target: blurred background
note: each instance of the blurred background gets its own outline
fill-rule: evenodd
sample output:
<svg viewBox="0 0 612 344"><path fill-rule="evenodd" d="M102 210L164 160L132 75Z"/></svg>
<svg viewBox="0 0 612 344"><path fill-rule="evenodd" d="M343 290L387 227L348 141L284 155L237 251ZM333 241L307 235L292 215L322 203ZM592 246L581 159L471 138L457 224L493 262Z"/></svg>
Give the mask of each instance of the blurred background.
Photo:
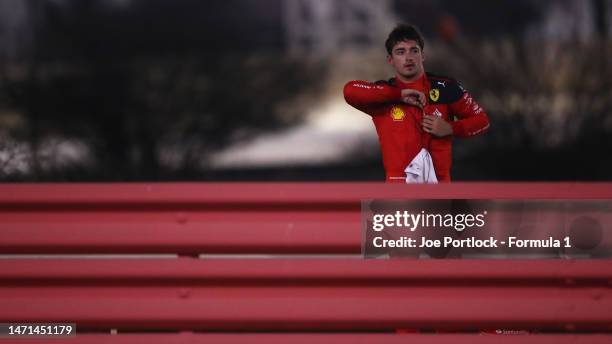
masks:
<svg viewBox="0 0 612 344"><path fill-rule="evenodd" d="M400 21L418 25L426 37L426 70L458 78L488 112L492 125L487 135L468 140L455 140L453 175L455 181L559 181L599 181L612 179L612 0L376 0L0 0L0 181L332 181L385 180L376 133L370 118L344 103L342 88L348 80L381 80L394 76L385 61L384 41L389 31Z"/></svg>

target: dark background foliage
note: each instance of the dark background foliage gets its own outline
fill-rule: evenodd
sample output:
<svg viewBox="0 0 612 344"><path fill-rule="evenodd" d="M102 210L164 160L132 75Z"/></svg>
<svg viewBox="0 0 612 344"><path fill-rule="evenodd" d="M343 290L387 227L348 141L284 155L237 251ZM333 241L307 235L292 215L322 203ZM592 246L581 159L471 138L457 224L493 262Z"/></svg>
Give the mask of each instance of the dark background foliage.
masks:
<svg viewBox="0 0 612 344"><path fill-rule="evenodd" d="M0 179L6 181L132 181L175 180L380 180L384 178L379 155L363 153L378 147L358 148L330 163L214 168L209 159L215 152L270 132L279 132L301 125L310 106L314 106L326 92L325 76L337 69L333 56L307 56L288 53L284 4L279 0L171 1L157 0L107 1L86 0L24 1L22 7L27 12L26 33L0 59ZM609 180L611 176L612 84L609 0L591 1L591 35L561 39L529 34L529 28L548 19L550 1L394 1L391 6L398 19L418 24L427 37L427 69L459 78L484 106L491 118L492 126L488 135L456 144L454 159L454 180ZM73 142L85 152L66 163L58 163L50 142ZM346 74L346 81L361 76Z"/></svg>

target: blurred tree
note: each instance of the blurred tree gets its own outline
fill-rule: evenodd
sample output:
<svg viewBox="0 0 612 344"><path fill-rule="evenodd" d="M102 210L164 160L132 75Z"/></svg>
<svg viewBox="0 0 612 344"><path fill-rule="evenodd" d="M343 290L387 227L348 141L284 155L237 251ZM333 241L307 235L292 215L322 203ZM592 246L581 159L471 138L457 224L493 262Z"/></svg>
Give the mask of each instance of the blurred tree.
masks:
<svg viewBox="0 0 612 344"><path fill-rule="evenodd" d="M608 12L607 5L610 1L602 0L592 0L592 5L594 17L595 31L598 35L600 37L604 39L608 38L608 25L609 27L608 18Z"/></svg>
<svg viewBox="0 0 612 344"><path fill-rule="evenodd" d="M321 89L321 75L327 75L330 59L312 63L299 56L294 60L285 57L280 0L185 0L177 3L164 0L15 0L20 6L8 6L7 0L1 0L0 45L5 23L19 24L24 30L10 39L14 47L0 51L0 169L6 167L6 158L31 159L29 180L132 180L253 178L316 178L324 174L333 179L381 179L373 173L380 172L379 161L365 161L363 155L314 169L279 169L257 174L252 171L207 171L204 177L201 166L213 151L229 143L247 139L257 133L297 124L307 108L295 105L312 103ZM610 155L612 124L612 72L609 61L612 54L609 32L608 0L589 0L590 15L589 30L599 33L600 41L576 40L576 21L560 36L556 31L525 37L525 29L547 26L551 19L562 29L573 7L563 8L561 17L552 16L547 6L575 5L579 2L565 1L505 0L496 2L435 0L393 1L403 19L418 24L427 36L428 70L457 77L473 93L491 115L492 129L487 136L456 145L455 175L458 179L519 180L610 180L611 161L602 157ZM51 171L39 152L47 147L50 137L76 138L90 147L92 165ZM360 67L372 71L366 60ZM20 154L3 154L11 149ZM554 41L562 35L566 41Z"/></svg>
<svg viewBox="0 0 612 344"><path fill-rule="evenodd" d="M164 1L135 1L128 6L118 9L96 0L76 0L60 2L30 2L32 12L36 13L35 48L27 59L27 77L14 79L6 84L16 108L25 108L33 151L37 151L41 139L47 135L77 137L87 141L92 149L97 168L87 178L106 180L146 180L195 178L208 154L236 139L245 139L263 130L271 130L300 122L301 114L291 109L280 109L277 105L297 95L317 91L317 77L325 70L322 64L287 59L273 46L281 41L263 39L265 51L256 45L257 32L247 30L258 23L243 26L227 25L229 33L210 29L223 19L213 11L219 6L228 7L237 0L208 2L188 1L181 5ZM237 8L244 16L248 17L248 8ZM34 175L44 179L38 168ZM224 11L232 17L236 12ZM170 147L165 154L162 147Z"/></svg>

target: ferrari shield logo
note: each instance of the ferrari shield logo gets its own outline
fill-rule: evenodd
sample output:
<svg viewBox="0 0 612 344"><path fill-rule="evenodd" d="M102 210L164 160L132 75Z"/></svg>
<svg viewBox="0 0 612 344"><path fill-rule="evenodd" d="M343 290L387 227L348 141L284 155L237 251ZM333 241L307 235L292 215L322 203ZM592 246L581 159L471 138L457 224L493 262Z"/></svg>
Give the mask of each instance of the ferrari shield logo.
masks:
<svg viewBox="0 0 612 344"><path fill-rule="evenodd" d="M430 99L434 102L438 101L438 100L440 96L440 91L437 89L431 89L429 93Z"/></svg>
<svg viewBox="0 0 612 344"><path fill-rule="evenodd" d="M391 116L394 121L401 121L404 119L405 115L404 111L399 107L393 107L391 110Z"/></svg>

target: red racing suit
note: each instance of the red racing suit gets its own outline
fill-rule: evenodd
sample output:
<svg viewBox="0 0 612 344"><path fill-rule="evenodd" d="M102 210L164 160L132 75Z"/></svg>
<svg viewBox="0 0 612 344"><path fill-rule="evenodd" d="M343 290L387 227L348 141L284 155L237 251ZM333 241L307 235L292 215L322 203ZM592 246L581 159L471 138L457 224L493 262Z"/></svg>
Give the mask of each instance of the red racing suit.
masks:
<svg viewBox="0 0 612 344"><path fill-rule="evenodd" d="M422 148L426 148L431 154L437 179L442 182L449 182L452 159L451 150L453 137L468 137L480 134L489 128L488 116L465 89L453 79L428 73L418 80L408 84L394 78L387 81L379 81L374 83L362 81L349 81L344 88L344 96L347 103L371 116L379 138L387 182L400 181L407 176L404 170ZM444 137L437 137L425 132L421 125L424 113L441 117L452 125L452 135ZM401 90L408 88L419 90L427 96L427 104L423 110L401 102Z"/></svg>

